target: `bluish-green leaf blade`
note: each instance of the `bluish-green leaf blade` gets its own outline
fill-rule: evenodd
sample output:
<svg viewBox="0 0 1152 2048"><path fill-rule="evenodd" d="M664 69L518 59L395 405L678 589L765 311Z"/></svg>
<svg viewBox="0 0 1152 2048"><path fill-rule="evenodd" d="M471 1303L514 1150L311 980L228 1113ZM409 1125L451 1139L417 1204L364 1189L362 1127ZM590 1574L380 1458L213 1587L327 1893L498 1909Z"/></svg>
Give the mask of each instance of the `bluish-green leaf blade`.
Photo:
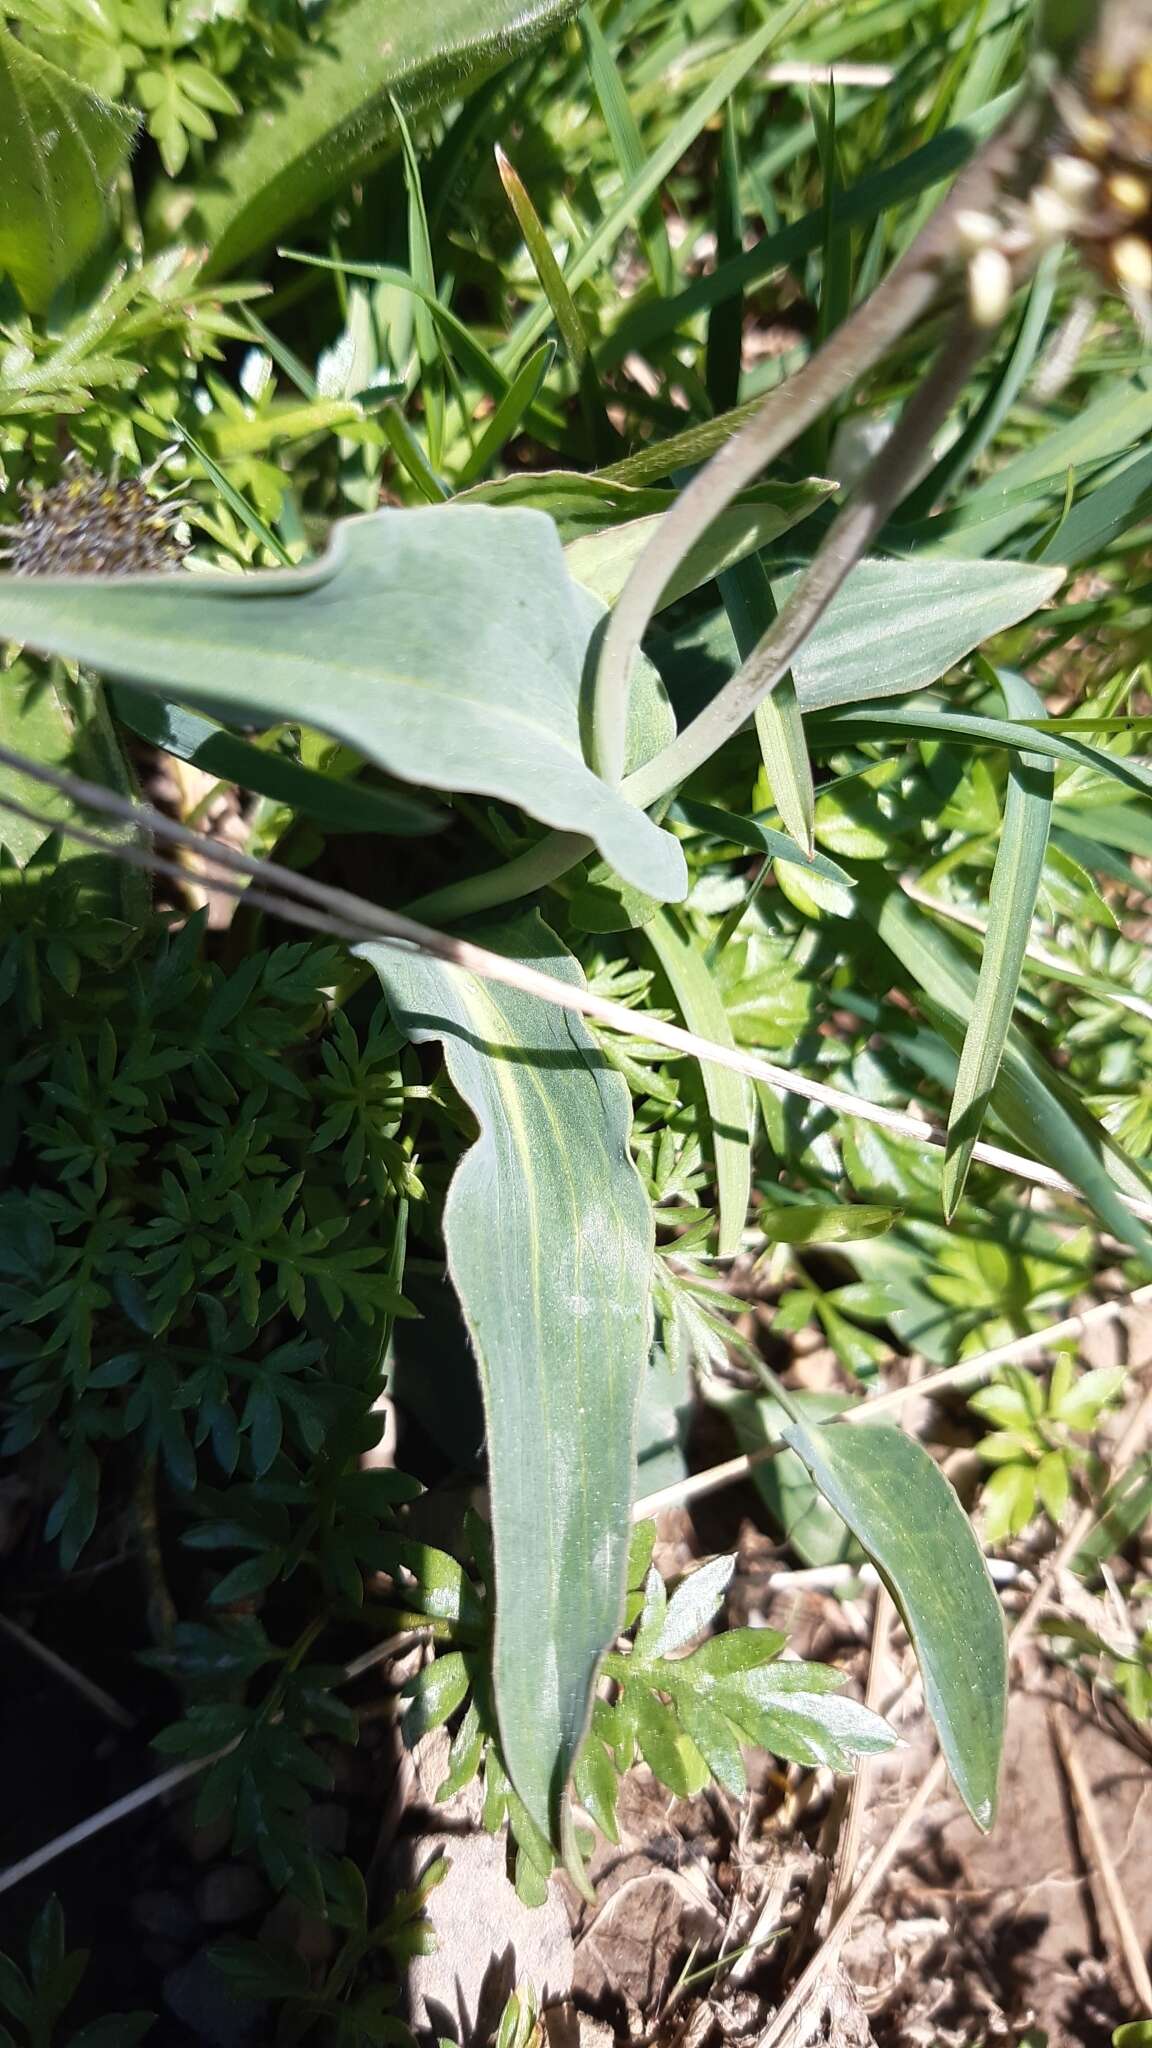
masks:
<svg viewBox="0 0 1152 2048"><path fill-rule="evenodd" d="M503 1749L514 1783L531 1816L558 1845L561 1796L584 1733L599 1660L621 1624L628 1548L636 1405L648 1358L653 1225L647 1197L628 1153L631 1103L623 1080L608 1067L580 1019L517 992L383 946L360 948L378 972L400 1021L413 1040L441 1039L452 1080L479 1119L480 1137L456 1171L444 1217L449 1267L476 1348L485 1401L496 1578L494 1680ZM547 927L533 917L485 935L487 943L575 983L580 970Z"/></svg>
<svg viewBox="0 0 1152 2048"><path fill-rule="evenodd" d="M298 721L332 735L404 781L506 798L545 824L588 835L625 880L663 900L683 895L687 876L680 845L586 767L580 743L580 694L587 646L600 614L592 599L569 577L555 529L540 513L451 505L413 511L386 511L338 523L326 555L302 568L234 576L0 579L0 633L213 714L264 725Z"/></svg>
<svg viewBox="0 0 1152 2048"><path fill-rule="evenodd" d="M995 1815L1007 1696L1007 1640L999 1602L973 1529L951 1485L921 1446L903 1432L884 1425L813 1427L794 1424L782 1431L824 1494L873 1561L895 1598L917 1655L927 1702L951 1775L976 1824L986 1831Z"/></svg>
<svg viewBox="0 0 1152 2048"><path fill-rule="evenodd" d="M944 1214L950 1221L958 1207L1006 1045L1042 878L1052 810L1054 770L1043 756L1022 752L1010 760L1000 837L990 888L987 924L976 989L967 1027L949 1116L948 1137L942 1180ZM1044 715L1042 700L1022 678L1005 673L1000 682L1010 716Z"/></svg>
<svg viewBox="0 0 1152 2048"><path fill-rule="evenodd" d="M661 611L717 576L724 580L726 571L738 572L734 565L759 571L759 565L744 560L759 548L765 546L810 512L829 495L831 487L818 478L802 484L779 486L770 496L761 493L738 499L715 519L705 536L692 548L672 576L658 603ZM662 514L654 512L577 536L565 546L571 574L610 607L619 596L634 565L657 531ZM667 495L662 493L635 491L629 494L642 501ZM616 485L613 495L618 503L626 487Z"/></svg>
<svg viewBox="0 0 1152 2048"><path fill-rule="evenodd" d="M789 671L755 709L755 724L772 798L789 835L809 858L815 850L815 792L794 675ZM769 579L761 561L753 556L719 576L719 588L741 662L747 659L774 622L777 608Z"/></svg>
<svg viewBox="0 0 1152 2048"><path fill-rule="evenodd" d="M707 1062L700 1065L712 1133L719 1207L718 1249L722 1257L735 1254L746 1222L751 1190L751 1132L754 1101L745 1077ZM686 1026L698 1035L731 1047L735 1043L722 999L701 947L693 940L678 917L663 909L643 930L670 985Z"/></svg>
<svg viewBox="0 0 1152 2048"><path fill-rule="evenodd" d="M935 682L975 647L1030 616L1054 594L1064 576L1060 567L996 561L912 560L904 561L866 561L857 565L794 659L793 669L800 705L807 711L914 692ZM794 586L795 578L783 578L776 590L781 603Z"/></svg>

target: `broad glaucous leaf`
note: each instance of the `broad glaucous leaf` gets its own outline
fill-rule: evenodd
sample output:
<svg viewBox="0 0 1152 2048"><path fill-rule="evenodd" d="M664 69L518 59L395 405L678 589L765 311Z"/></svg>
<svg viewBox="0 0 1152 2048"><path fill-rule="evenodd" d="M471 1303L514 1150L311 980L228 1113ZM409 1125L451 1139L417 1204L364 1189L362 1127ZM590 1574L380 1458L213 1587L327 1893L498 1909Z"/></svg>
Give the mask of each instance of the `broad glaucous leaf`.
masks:
<svg viewBox="0 0 1152 2048"><path fill-rule="evenodd" d="M978 645L1026 619L1046 602L1064 578L1061 568L1001 561L916 559L905 561L870 560L859 563L793 659L792 672L801 709L808 714L921 690L942 677ZM727 616L718 614L678 636L673 661L730 673L738 666L737 646ZM797 580L784 576L772 585L781 605ZM685 672L686 692L691 692L692 678Z"/></svg>
<svg viewBox="0 0 1152 2048"><path fill-rule="evenodd" d="M300 720L343 741L403 780L508 799L545 824L587 834L625 880L664 900L684 894L687 874L680 845L586 767L580 746L580 696L585 657L600 608L569 576L552 522L540 513L447 506L372 514L337 523L325 556L302 568L247 575L0 579L0 633L162 695L253 724Z"/></svg>
<svg viewBox="0 0 1152 2048"><path fill-rule="evenodd" d="M1052 596L1064 578L1061 567L994 561L864 561L855 568L792 662L798 698L804 710L915 692L938 679L978 645L1030 616ZM785 579L778 587L780 602L789 594L795 579Z"/></svg>
<svg viewBox="0 0 1152 2048"><path fill-rule="evenodd" d="M208 246L210 269L217 274L235 267L399 145L395 100L409 111L459 97L572 17L578 0L435 0L355 0L326 19L323 33L290 82L280 86L274 105L253 111L229 145L214 157L211 175L197 191L196 234Z"/></svg>
<svg viewBox="0 0 1152 2048"><path fill-rule="evenodd" d="M621 1624L629 1540L636 1407L648 1357L653 1225L649 1204L629 1154L630 1103L626 1085L603 1058L580 1018L502 986L384 946L359 948L379 974L399 1021L414 1041L442 1040L450 1077L479 1120L480 1135L453 1178L443 1215L449 1265L477 1353L486 1412L496 1591L494 1683L503 1751L513 1783L533 1819L558 1844L563 1791L583 1736L600 1659ZM575 984L580 971L549 929L534 916L485 934L485 943Z"/></svg>
<svg viewBox="0 0 1152 2048"><path fill-rule="evenodd" d="M29 311L40 312L99 244L110 222L108 195L113 179L127 158L139 119L130 109L111 104L21 42L0 22L0 272L7 271Z"/></svg>
<svg viewBox="0 0 1152 2048"><path fill-rule="evenodd" d="M971 1523L947 1479L919 1444L901 1430L877 1423L823 1427L789 1424L781 1433L808 1469L819 1488L871 1558L900 1609L919 1662L927 1703L953 1780L976 1824L986 1831L995 1815L1007 1696L1006 1634L999 1602Z"/></svg>

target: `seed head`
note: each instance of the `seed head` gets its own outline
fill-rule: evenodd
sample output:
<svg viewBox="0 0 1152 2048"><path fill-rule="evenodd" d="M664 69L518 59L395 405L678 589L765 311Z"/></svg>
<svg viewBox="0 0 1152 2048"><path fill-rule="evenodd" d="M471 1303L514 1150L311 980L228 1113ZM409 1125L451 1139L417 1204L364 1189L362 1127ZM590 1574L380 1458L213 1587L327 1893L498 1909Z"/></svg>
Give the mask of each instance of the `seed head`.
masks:
<svg viewBox="0 0 1152 2048"><path fill-rule="evenodd" d="M152 495L141 477L112 481L74 460L58 482L45 488L37 484L23 486L20 524L8 531L9 544L5 551L13 572L19 575L75 574L114 576L165 570L178 566L187 548L179 533L178 507Z"/></svg>

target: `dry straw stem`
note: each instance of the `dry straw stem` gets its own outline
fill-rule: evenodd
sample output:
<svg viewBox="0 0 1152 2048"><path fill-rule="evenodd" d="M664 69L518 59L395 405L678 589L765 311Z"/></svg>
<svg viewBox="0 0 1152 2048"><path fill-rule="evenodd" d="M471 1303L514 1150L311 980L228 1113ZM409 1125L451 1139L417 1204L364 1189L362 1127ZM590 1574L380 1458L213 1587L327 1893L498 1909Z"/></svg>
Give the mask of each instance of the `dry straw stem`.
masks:
<svg viewBox="0 0 1152 2048"><path fill-rule="evenodd" d="M1088 1330L1152 1304L1152 1283L999 1346L863 1402L833 1419L838 1423L870 1423L879 1416L898 1412L910 1400L944 1391L954 1392L979 1384L1005 1363L1036 1364L1047 1351L1082 1337ZM744 1479L761 1464L777 1456L787 1446L778 1438L749 1454L740 1455L643 1497L634 1505L634 1520L644 1520L668 1507L681 1506Z"/></svg>
<svg viewBox="0 0 1152 2048"><path fill-rule="evenodd" d="M0 1893L6 1892L98 1833L163 1798L203 1772L237 1747L238 1739L221 1750L173 1767L96 1812L0 1873ZM347 1683L412 1646L419 1637L419 1631L407 1631L378 1643L343 1668L342 1681Z"/></svg>
<svg viewBox="0 0 1152 2048"><path fill-rule="evenodd" d="M1076 1748L1071 1726L1062 1714L1050 1711L1049 1718L1079 1820L1090 1867L1096 1875L1114 1921L1124 1961L1141 2016L1152 2016L1152 1985L1143 1950L1106 1837L1094 1793Z"/></svg>
<svg viewBox="0 0 1152 2048"><path fill-rule="evenodd" d="M781 2048L799 2021L814 2024L819 2020L819 1996L822 1976L838 1958L859 1915L871 1901L912 1838L925 1811L947 1782L944 1758L939 1754L841 1913L758 2044L758 2048ZM1096 1520L1094 1509L1085 1509L1045 1566L1036 1591L1009 1633L1010 1667L1017 1663L1055 1582L1083 1544ZM1137 1453L1145 1437L1152 1410L1152 1392L1145 1391L1115 1450L1111 1463L1117 1473Z"/></svg>
<svg viewBox="0 0 1152 2048"><path fill-rule="evenodd" d="M393 943L413 948L484 979L495 980L620 1033L658 1043L671 1052L731 1069L782 1092L820 1103L837 1114L871 1123L940 1151L947 1145L946 1131L922 1117L890 1110L736 1048L720 1045L646 1012L607 1000L588 989L555 979L532 967L383 908L362 897L228 847L99 785L52 770L0 745L0 765L59 790L80 806L122 819L142 833L192 851L225 875L213 878L213 886L299 925L354 943ZM100 852L187 881L187 870L145 848L124 847L76 824L48 818L0 790L0 805ZM984 1141L976 1142L974 1159L1049 1190L1083 1200L1082 1191L1052 1168ZM1152 1220L1152 1204L1121 1193L1121 1199L1136 1216ZM238 875L264 887L237 882Z"/></svg>

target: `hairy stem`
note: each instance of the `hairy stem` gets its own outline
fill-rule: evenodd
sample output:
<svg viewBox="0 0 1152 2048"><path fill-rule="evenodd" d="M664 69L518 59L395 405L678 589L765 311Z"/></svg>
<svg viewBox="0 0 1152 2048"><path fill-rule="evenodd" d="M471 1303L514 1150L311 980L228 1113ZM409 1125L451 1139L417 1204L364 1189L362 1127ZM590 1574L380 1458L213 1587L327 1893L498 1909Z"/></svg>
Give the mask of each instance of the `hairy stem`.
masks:
<svg viewBox="0 0 1152 2048"><path fill-rule="evenodd" d="M964 315L950 333L932 369L907 406L895 432L877 456L857 492L840 513L800 583L742 667L698 717L662 752L623 783L624 793L643 808L679 784L739 730L788 671L793 658L907 490L923 461L924 451L964 387L990 336Z"/></svg>
<svg viewBox="0 0 1152 2048"><path fill-rule="evenodd" d="M955 267L965 248L956 217L993 208L1028 173L1046 114L1046 104L1034 89L971 163L889 275L800 372L772 392L747 426L715 455L671 508L633 571L610 620L601 657L593 713L599 769L606 780L617 783L623 779L631 670L644 634L671 576L724 508L822 414L828 405L854 385L933 303L945 275Z"/></svg>

